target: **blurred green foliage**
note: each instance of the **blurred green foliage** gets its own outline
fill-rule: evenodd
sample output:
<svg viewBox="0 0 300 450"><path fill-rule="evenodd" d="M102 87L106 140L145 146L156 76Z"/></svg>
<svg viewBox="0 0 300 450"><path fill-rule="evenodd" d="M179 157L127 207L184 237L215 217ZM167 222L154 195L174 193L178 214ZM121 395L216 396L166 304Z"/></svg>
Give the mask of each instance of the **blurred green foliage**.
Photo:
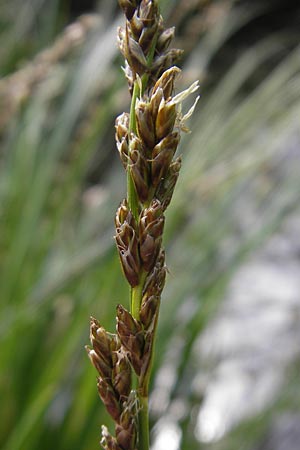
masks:
<svg viewBox="0 0 300 450"><path fill-rule="evenodd" d="M100 424L109 422L96 393L95 375L83 349L88 340L89 316L94 315L109 329L113 330L115 309L117 302L127 303L128 292L121 274L112 238L114 213L125 192L125 182L114 146L114 117L128 107L129 100L116 43L116 28L122 19L115 4L104 1L95 6L95 14L82 18L65 30L69 20L67 4L59 1L14 0L0 4L1 39L0 62L0 120L1 158L0 177L0 284L1 288L0 321L0 446L3 450L66 449L78 450L99 448ZM230 279L243 260L263 242L299 204L299 174L291 166L285 176L277 176L277 168L285 157L285 144L299 127L300 107L300 62L296 28L285 18L273 27L272 15L278 11L278 2L193 1L185 2L171 0L160 3L167 20L178 28L178 44L186 49L179 89L198 77L202 85L202 98L190 126L193 132L182 139L183 169L167 219L166 248L170 273L162 305L155 369L159 371L177 337L183 341L183 348L174 365L175 378L165 410L174 398L184 397L190 411L201 402L188 388L191 375L197 369L193 365L191 350L196 339L215 313ZM182 421L182 450L200 448L191 431L192 418L187 415ZM239 226L239 205L246 209L249 196L259 219L244 228ZM245 427L221 442L216 448L242 449L239 440ZM281 404L279 399L261 424L258 434L248 430L253 446L260 437L274 411ZM192 297L197 305L192 315L181 316L182 307ZM227 241L232 243L226 255L222 250Z"/></svg>

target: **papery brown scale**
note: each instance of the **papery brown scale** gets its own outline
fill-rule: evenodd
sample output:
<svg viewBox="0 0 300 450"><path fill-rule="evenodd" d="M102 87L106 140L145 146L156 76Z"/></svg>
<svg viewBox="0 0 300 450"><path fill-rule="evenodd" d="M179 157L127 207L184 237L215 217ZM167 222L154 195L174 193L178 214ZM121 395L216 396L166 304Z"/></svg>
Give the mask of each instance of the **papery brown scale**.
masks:
<svg viewBox="0 0 300 450"><path fill-rule="evenodd" d="M150 296L149 297L146 293L143 297L140 312L140 319L145 329L148 329L153 322L158 313L160 301L159 297L154 295Z"/></svg>
<svg viewBox="0 0 300 450"><path fill-rule="evenodd" d="M156 149L158 154L154 154L152 160L151 166L152 184L156 187L166 175L170 164L172 160L173 156L173 154L170 150L170 149L165 147L160 149Z"/></svg>
<svg viewBox="0 0 300 450"><path fill-rule="evenodd" d="M140 249L141 259L142 259L145 270L149 272L150 268L153 264L153 262L156 258L161 244L161 239L155 238L149 235L146 235L144 239L142 241L140 245Z"/></svg>
<svg viewBox="0 0 300 450"><path fill-rule="evenodd" d="M175 152L179 143L180 137L179 133L173 132L163 139L154 147L152 155L151 166L151 170L152 184L156 187L166 175L168 171Z"/></svg>
<svg viewBox="0 0 300 450"><path fill-rule="evenodd" d="M134 14L138 5L140 2L141 1L127 0L119 0L119 4L121 8L122 8L127 19L130 20Z"/></svg>
<svg viewBox="0 0 300 450"><path fill-rule="evenodd" d="M132 287L136 286L139 282L139 273L140 267L138 249L138 243L135 235L132 236L132 240L128 243L125 229L129 229L131 231L130 227L123 225L123 234L121 229L117 229L117 233L115 237L116 242L119 253L120 259L124 273L128 281Z"/></svg>
<svg viewBox="0 0 300 450"><path fill-rule="evenodd" d="M124 450L130 450L134 449L134 445L136 438L136 434L135 425L136 424L132 423L126 428L122 427L122 425L117 424L116 427L116 439L119 446Z"/></svg>
<svg viewBox="0 0 300 450"><path fill-rule="evenodd" d="M110 343L110 339L107 334L104 328L99 325L99 323L92 322L91 326L90 339L93 348L98 355L104 360L107 365L111 366L112 360L111 356Z"/></svg>
<svg viewBox="0 0 300 450"><path fill-rule="evenodd" d="M128 355L135 371L138 375L140 370L141 364L141 360L143 353L144 340L143 335L143 331L141 326L123 306L118 305L117 310L117 332L121 342L124 348L128 351Z"/></svg>
<svg viewBox="0 0 300 450"><path fill-rule="evenodd" d="M100 377L99 376L97 385L99 394L108 412L115 421L118 421L120 417L121 411L121 409L120 404L115 392L111 386L107 384L107 382Z"/></svg>
<svg viewBox="0 0 300 450"><path fill-rule="evenodd" d="M143 338L142 328L140 324L122 305L117 305L117 328L118 334L123 345L127 348L136 352L140 356L141 356L144 343Z"/></svg>
<svg viewBox="0 0 300 450"><path fill-rule="evenodd" d="M165 259L165 253L163 249L161 249L156 261L155 265L151 273L147 276L143 290L143 297L146 296L150 297L153 296L160 297L165 283L166 274Z"/></svg>
<svg viewBox="0 0 300 450"><path fill-rule="evenodd" d="M153 119L152 115L151 104L143 102L138 102L137 106L135 111L136 117L137 130L140 138L146 147L152 149L155 144L155 132Z"/></svg>
<svg viewBox="0 0 300 450"><path fill-rule="evenodd" d="M155 195L160 201L162 205L164 212L169 204L171 200L179 174L181 166L181 158L179 157L169 165L169 169L166 175L159 184L155 193Z"/></svg>
<svg viewBox="0 0 300 450"><path fill-rule="evenodd" d="M149 207L144 209L141 215L141 217L140 222L141 222L147 226L152 223L157 219L159 219L162 215L162 210L161 205L159 200L155 199L153 199L150 204Z"/></svg>
<svg viewBox="0 0 300 450"><path fill-rule="evenodd" d="M155 238L161 237L163 230L164 222L164 218L161 204L159 200L155 199L150 203L150 206L142 211L140 218L139 225L140 239L143 234L149 234Z"/></svg>
<svg viewBox="0 0 300 450"><path fill-rule="evenodd" d="M128 160L128 154L129 150L128 143L129 116L128 114L124 113L117 117L117 118L115 122L115 137L118 151L122 162L125 169L126 169Z"/></svg>
<svg viewBox="0 0 300 450"><path fill-rule="evenodd" d="M175 27L172 27L165 30L161 33L160 33L157 41L156 48L159 53L165 52L168 48L174 37L175 33Z"/></svg>
<svg viewBox="0 0 300 450"><path fill-rule="evenodd" d="M153 40L157 31L157 27L155 23L152 27L144 27L140 36L138 40L138 42L143 51L145 55L148 55L153 43Z"/></svg>
<svg viewBox="0 0 300 450"><path fill-rule="evenodd" d="M106 450L123 450L118 444L116 438L112 437L108 430L105 426L102 426L102 438L100 443L103 449Z"/></svg>
<svg viewBox="0 0 300 450"><path fill-rule="evenodd" d="M117 355L119 351L121 348L121 343L117 334L113 334L112 337L111 342L111 346L112 360L113 366L117 363L118 359L118 357Z"/></svg>
<svg viewBox="0 0 300 450"><path fill-rule="evenodd" d="M93 317L90 317L90 339L92 342L92 338L96 338L97 336L97 329L101 327L101 326L98 320Z"/></svg>
<svg viewBox="0 0 300 450"><path fill-rule="evenodd" d="M177 113L176 109L176 105L170 101L171 102L166 102L162 100L159 106L156 118L155 125L155 130L157 141L162 139L172 132L175 124Z"/></svg>
<svg viewBox="0 0 300 450"><path fill-rule="evenodd" d="M125 170L127 170L128 164L128 162L129 148L127 139L123 138L122 139L120 142L117 142L117 147L122 164Z"/></svg>
<svg viewBox="0 0 300 450"><path fill-rule="evenodd" d="M156 82L153 88L152 94L153 96L160 87L163 91L163 96L165 100L168 100L172 95L174 88L174 83L177 76L178 76L181 71L177 66L174 66L170 68L166 70L165 70L158 80Z"/></svg>
<svg viewBox="0 0 300 450"><path fill-rule="evenodd" d="M152 237L151 242L151 246L150 243L150 238L146 240L141 244L141 250L140 250L143 263L143 267L146 272L150 272L152 269L155 263L155 261L158 255L162 241L162 239L158 237L155 241Z"/></svg>
<svg viewBox="0 0 300 450"><path fill-rule="evenodd" d="M140 4L139 15L140 19L144 22L144 26L149 28L153 26L153 25L157 26L159 17L157 1L149 0L142 0Z"/></svg>
<svg viewBox="0 0 300 450"><path fill-rule="evenodd" d="M118 27L117 32L117 38L118 46L120 51L123 55L125 58L125 37L126 39L125 33L125 29L122 27Z"/></svg>
<svg viewBox="0 0 300 450"><path fill-rule="evenodd" d="M137 270L135 270L135 262L128 251L126 250L119 250L120 259L124 275L131 286L132 287L136 287L139 283L139 275Z"/></svg>
<svg viewBox="0 0 300 450"><path fill-rule="evenodd" d="M133 72L137 73L141 76L146 71L147 67L147 61L142 49L138 43L130 36L130 32L127 25L125 37L124 52L124 56L127 60Z"/></svg>
<svg viewBox="0 0 300 450"><path fill-rule="evenodd" d="M139 282L140 261L139 258L138 241L136 233L136 226L134 218L131 212L128 208L126 199L121 204L117 211L115 219L116 231L115 239L121 263L125 276L132 287L136 286Z"/></svg>
<svg viewBox="0 0 300 450"><path fill-rule="evenodd" d="M165 268L165 253L164 249L161 249L157 262L155 267L156 267L160 269Z"/></svg>
<svg viewBox="0 0 300 450"><path fill-rule="evenodd" d="M151 66L151 72L153 76L157 78L166 70L172 66L179 60L183 53L183 51L178 49L171 49L167 51L166 51L154 58L154 60Z"/></svg>
<svg viewBox="0 0 300 450"><path fill-rule="evenodd" d="M123 200L120 204L119 208L117 210L115 218L115 224L116 228L120 228L125 222L135 230L136 228L136 223L132 213L131 212L128 206L127 200L123 198Z"/></svg>
<svg viewBox="0 0 300 450"><path fill-rule="evenodd" d="M148 373L151 361L152 353L153 353L154 335L154 330L150 331L145 333L145 347L140 375L140 386L143 387L144 382L146 374Z"/></svg>
<svg viewBox="0 0 300 450"><path fill-rule="evenodd" d="M137 12L137 10L130 21L130 27L132 34L133 38L138 41L139 38L143 30L144 25L142 21L138 15Z"/></svg>
<svg viewBox="0 0 300 450"><path fill-rule="evenodd" d="M121 350L117 351L119 352L115 352L116 360L114 364L112 376L113 386L116 391L123 400L129 395L131 388L131 370L129 362L127 357L125 353Z"/></svg>
<svg viewBox="0 0 300 450"><path fill-rule="evenodd" d="M119 0L119 4L121 8L122 8L127 19L130 20L134 13L135 13L136 7L136 3L135 1L125 0Z"/></svg>
<svg viewBox="0 0 300 450"><path fill-rule="evenodd" d="M141 328L139 324L136 319L135 320L131 313L124 308L120 303L118 306L117 304L117 318L119 322L123 322L131 333L135 334L141 331Z"/></svg>
<svg viewBox="0 0 300 450"><path fill-rule="evenodd" d="M139 376L141 371L141 369L143 362L143 356L140 356L136 351L132 350L128 350L128 357L130 361L132 367L137 376Z"/></svg>
<svg viewBox="0 0 300 450"><path fill-rule="evenodd" d="M148 225L144 228L143 232L149 236L150 235L154 237L154 238L158 238L162 236L163 227L164 225L164 217L162 214L161 216L154 220L153 221L152 223L148 223Z"/></svg>
<svg viewBox="0 0 300 450"><path fill-rule="evenodd" d="M124 137L126 137L128 136L129 124L129 114L124 112L117 117L115 121L116 137L119 141L120 140Z"/></svg>
<svg viewBox="0 0 300 450"><path fill-rule="evenodd" d="M130 244L132 249L133 248L134 248L135 241L137 243L136 233L134 228L125 220L121 225L116 227L116 235L115 237L118 248L126 250L129 249Z"/></svg>
<svg viewBox="0 0 300 450"><path fill-rule="evenodd" d="M155 200L151 202L149 207L142 211L140 218L139 226L140 244L140 254L144 270L150 272L154 265L158 256L160 249L162 240L162 236L164 225L164 218L161 205L159 201Z"/></svg>
<svg viewBox="0 0 300 450"><path fill-rule="evenodd" d="M116 438L121 447L127 449L132 450L136 449L137 431L137 409L136 404L137 400L135 391L131 391L130 395L127 400L123 404L123 410L120 417L119 422L116 426Z"/></svg>
<svg viewBox="0 0 300 450"><path fill-rule="evenodd" d="M121 322L118 322L117 327L117 331L123 346L129 353L129 357L132 359L134 355L134 357L140 359L142 355L144 342L143 341L143 335L141 330L140 332L135 334L129 331L125 324Z"/></svg>
<svg viewBox="0 0 300 450"><path fill-rule="evenodd" d="M124 113L117 117L117 118L115 122L115 137L118 151L122 162L125 169L127 168L129 147L128 144L129 121L129 115L128 113Z"/></svg>
<svg viewBox="0 0 300 450"><path fill-rule="evenodd" d="M159 107L160 104L164 97L163 90L161 87L157 87L155 91L153 89L153 92L150 99L150 105L152 117L154 122L155 122Z"/></svg>
<svg viewBox="0 0 300 450"><path fill-rule="evenodd" d="M129 168L131 176L135 186L136 191L140 201L143 203L147 201L149 193L149 187L148 182L150 173L149 172L149 166L147 161L145 157L137 150L130 150L129 157Z"/></svg>
<svg viewBox="0 0 300 450"><path fill-rule="evenodd" d="M104 379L109 380L111 379L112 370L111 366L106 363L96 352L94 349L90 349L87 345L86 350L91 361L94 366L98 372L100 376Z"/></svg>
<svg viewBox="0 0 300 450"><path fill-rule="evenodd" d="M125 59L125 67L122 68L128 83L129 91L132 96L134 81L134 76L132 71L127 61Z"/></svg>

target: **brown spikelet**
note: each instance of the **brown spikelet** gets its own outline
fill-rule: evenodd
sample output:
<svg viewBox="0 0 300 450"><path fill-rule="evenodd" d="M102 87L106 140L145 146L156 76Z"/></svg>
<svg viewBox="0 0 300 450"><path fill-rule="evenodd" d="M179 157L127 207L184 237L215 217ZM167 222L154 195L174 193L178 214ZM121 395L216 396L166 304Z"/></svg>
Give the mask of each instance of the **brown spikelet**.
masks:
<svg viewBox="0 0 300 450"><path fill-rule="evenodd" d="M123 450L118 444L116 438L112 437L107 428L103 424L102 429L102 438L100 443L104 450Z"/></svg>
<svg viewBox="0 0 300 450"><path fill-rule="evenodd" d="M128 208L126 201L124 199L117 211L115 219L116 231L115 239L123 271L130 285L134 287L138 284L139 280L140 263L138 247L138 239L135 220L131 212Z"/></svg>
<svg viewBox="0 0 300 450"><path fill-rule="evenodd" d="M179 157L173 161L170 165L168 171L166 175L160 182L157 188L155 195L160 201L162 205L163 210L165 211L169 204L170 204L178 177L181 166L181 158Z"/></svg>
<svg viewBox="0 0 300 450"><path fill-rule="evenodd" d="M97 385L99 394L107 410L111 416L115 421L118 421L121 413L121 407L117 396L114 390L105 380L100 377L99 376Z"/></svg>
<svg viewBox="0 0 300 450"><path fill-rule="evenodd" d="M120 398L124 399L129 396L131 389L131 370L128 358L122 349L117 350L113 356L114 360L112 376L112 382L115 390L118 394Z"/></svg>
<svg viewBox="0 0 300 450"><path fill-rule="evenodd" d="M129 358L134 369L139 376L140 371L144 345L144 340L143 331L140 323L135 320L132 316L122 305L118 305L117 310L117 332L121 342L124 347L128 353Z"/></svg>
<svg viewBox="0 0 300 450"><path fill-rule="evenodd" d="M161 247L163 229L164 227L164 217L162 207L160 201L156 199L151 202L150 206L142 211L139 224L140 246L140 255L144 270L150 272L155 264Z"/></svg>

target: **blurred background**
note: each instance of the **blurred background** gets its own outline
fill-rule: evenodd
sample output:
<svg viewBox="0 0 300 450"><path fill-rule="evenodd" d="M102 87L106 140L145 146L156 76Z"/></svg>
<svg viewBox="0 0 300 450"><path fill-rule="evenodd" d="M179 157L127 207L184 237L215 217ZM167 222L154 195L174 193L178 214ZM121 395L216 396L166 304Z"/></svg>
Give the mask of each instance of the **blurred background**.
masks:
<svg viewBox="0 0 300 450"><path fill-rule="evenodd" d="M169 273L162 303L151 395L152 450L300 450L300 311L300 202L300 5L298 0L159 0L166 24L177 26L176 46L186 51L181 62L183 73L177 87L178 91L200 78L201 99L189 124L193 132L182 139L179 151L183 156L183 168L167 218L165 241ZM83 349L89 340L89 315L96 316L107 329L113 331L116 303L128 304L128 290L121 274L112 236L115 210L125 194L125 178L114 143L114 117L129 108L129 97L116 42L116 28L124 22L116 1L28 0L0 1L0 267L0 448L4 450L91 450L99 448L100 424L110 423L96 392L96 374Z"/></svg>

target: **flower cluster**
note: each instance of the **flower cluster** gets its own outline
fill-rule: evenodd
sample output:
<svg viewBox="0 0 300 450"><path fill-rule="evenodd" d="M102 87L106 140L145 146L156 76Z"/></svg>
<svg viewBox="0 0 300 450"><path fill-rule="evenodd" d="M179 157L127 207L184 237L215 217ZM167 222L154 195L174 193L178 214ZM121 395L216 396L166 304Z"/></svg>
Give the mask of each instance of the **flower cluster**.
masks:
<svg viewBox="0 0 300 450"><path fill-rule="evenodd" d="M132 402L131 389L131 368L127 354L123 347L119 338L116 334L108 334L95 318L91 318L90 329L90 339L92 348L86 347L90 360L97 370L99 374L97 386L99 394L108 412L116 423L116 437L112 437L105 426L102 430L102 443L104 448L118 450L135 448L136 434L136 414L134 402Z"/></svg>
<svg viewBox="0 0 300 450"><path fill-rule="evenodd" d="M108 450L129 450L148 448L145 437L139 436L146 418L145 400L148 396L148 389L153 353L153 348L161 295L166 277L165 257L162 241L165 220L164 213L172 198L181 165L181 159L175 155L180 139L180 131L188 131L184 123L192 113L199 98L184 116L181 112L181 102L198 88L198 82L193 83L189 88L174 96L174 83L181 70L173 64L182 53L177 49L169 49L174 33L174 28L165 29L158 8L157 0L118 0L126 18L126 27L119 30L119 47L125 58L124 71L128 81L132 100L130 113L122 113L116 120L116 141L122 164L127 173L128 194L117 210L115 221L116 232L115 239L122 268L131 290L131 305L130 312L118 304L116 334L112 335L106 332L94 318L91 322L91 340L92 348L88 348L90 359L99 373L98 390L101 398L109 413L116 423L116 436L112 437L106 428L102 429L102 447Z"/></svg>

